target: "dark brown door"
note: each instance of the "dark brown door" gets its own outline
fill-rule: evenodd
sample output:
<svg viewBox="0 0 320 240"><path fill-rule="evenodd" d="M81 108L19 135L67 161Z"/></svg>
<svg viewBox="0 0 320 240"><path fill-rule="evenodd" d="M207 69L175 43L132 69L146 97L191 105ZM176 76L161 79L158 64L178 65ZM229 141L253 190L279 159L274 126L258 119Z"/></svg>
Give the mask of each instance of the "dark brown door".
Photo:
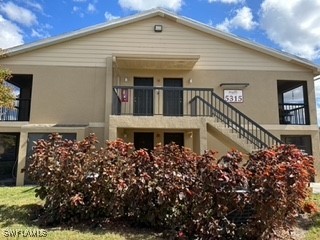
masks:
<svg viewBox="0 0 320 240"><path fill-rule="evenodd" d="M134 86L138 88L134 88L134 115L148 116L152 116L153 114L153 88L152 90L153 84L153 78L145 78L135 77L134 80Z"/></svg>
<svg viewBox="0 0 320 240"><path fill-rule="evenodd" d="M183 114L183 92L182 88L183 86L183 82L181 78L165 78L164 81L164 91L163 110L163 114L166 116L182 116Z"/></svg>

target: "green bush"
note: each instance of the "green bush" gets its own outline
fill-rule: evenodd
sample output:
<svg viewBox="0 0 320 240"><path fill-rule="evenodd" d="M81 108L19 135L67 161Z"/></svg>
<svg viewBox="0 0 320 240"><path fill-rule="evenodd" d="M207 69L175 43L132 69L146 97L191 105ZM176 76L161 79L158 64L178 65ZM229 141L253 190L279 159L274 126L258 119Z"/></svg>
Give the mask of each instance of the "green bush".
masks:
<svg viewBox="0 0 320 240"><path fill-rule="evenodd" d="M164 146L158 145L149 153L145 150L134 150L132 143L126 143L120 139L106 142L106 146L96 150L97 139L93 134L79 142L64 140L57 134L53 134L48 141L40 140L36 143L29 171L31 178L40 184L36 194L45 199L44 214L41 219L45 224L74 223L102 218L123 219L140 225L159 229L166 233L168 238L190 239L256 239L261 236L271 239L273 231L279 226L288 228L292 226L295 214L302 209L304 200L308 195L308 185L310 177L314 174L312 157L306 156L294 146L285 145L256 152L249 156L248 163L244 167L243 158L240 152L234 151L217 160L213 151L207 151L200 156L187 148L177 146L173 143Z"/></svg>

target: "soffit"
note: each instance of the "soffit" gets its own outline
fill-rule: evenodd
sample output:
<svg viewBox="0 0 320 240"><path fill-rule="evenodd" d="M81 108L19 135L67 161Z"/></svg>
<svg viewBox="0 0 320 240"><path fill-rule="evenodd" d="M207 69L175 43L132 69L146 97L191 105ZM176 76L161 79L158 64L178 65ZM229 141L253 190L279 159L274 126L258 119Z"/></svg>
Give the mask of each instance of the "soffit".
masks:
<svg viewBox="0 0 320 240"><path fill-rule="evenodd" d="M130 69L157 69L178 70L191 70L199 59L201 57L198 55L114 55L113 60L117 68Z"/></svg>

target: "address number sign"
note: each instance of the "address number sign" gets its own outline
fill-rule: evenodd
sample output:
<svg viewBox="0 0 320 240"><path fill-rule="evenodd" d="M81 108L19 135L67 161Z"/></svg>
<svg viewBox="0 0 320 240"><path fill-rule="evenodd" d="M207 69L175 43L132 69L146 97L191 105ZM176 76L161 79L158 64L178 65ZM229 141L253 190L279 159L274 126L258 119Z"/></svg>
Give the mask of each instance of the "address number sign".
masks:
<svg viewBox="0 0 320 240"><path fill-rule="evenodd" d="M243 91L241 90L224 90L224 100L231 103L242 103L243 101Z"/></svg>

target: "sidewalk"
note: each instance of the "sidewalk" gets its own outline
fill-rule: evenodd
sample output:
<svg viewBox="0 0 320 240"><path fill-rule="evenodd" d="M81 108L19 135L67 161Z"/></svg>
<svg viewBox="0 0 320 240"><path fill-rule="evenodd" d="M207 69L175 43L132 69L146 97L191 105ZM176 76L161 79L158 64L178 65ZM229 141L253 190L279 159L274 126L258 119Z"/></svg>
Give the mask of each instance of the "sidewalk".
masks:
<svg viewBox="0 0 320 240"><path fill-rule="evenodd" d="M313 191L313 193L318 194L320 194L320 183L310 183L310 185Z"/></svg>

